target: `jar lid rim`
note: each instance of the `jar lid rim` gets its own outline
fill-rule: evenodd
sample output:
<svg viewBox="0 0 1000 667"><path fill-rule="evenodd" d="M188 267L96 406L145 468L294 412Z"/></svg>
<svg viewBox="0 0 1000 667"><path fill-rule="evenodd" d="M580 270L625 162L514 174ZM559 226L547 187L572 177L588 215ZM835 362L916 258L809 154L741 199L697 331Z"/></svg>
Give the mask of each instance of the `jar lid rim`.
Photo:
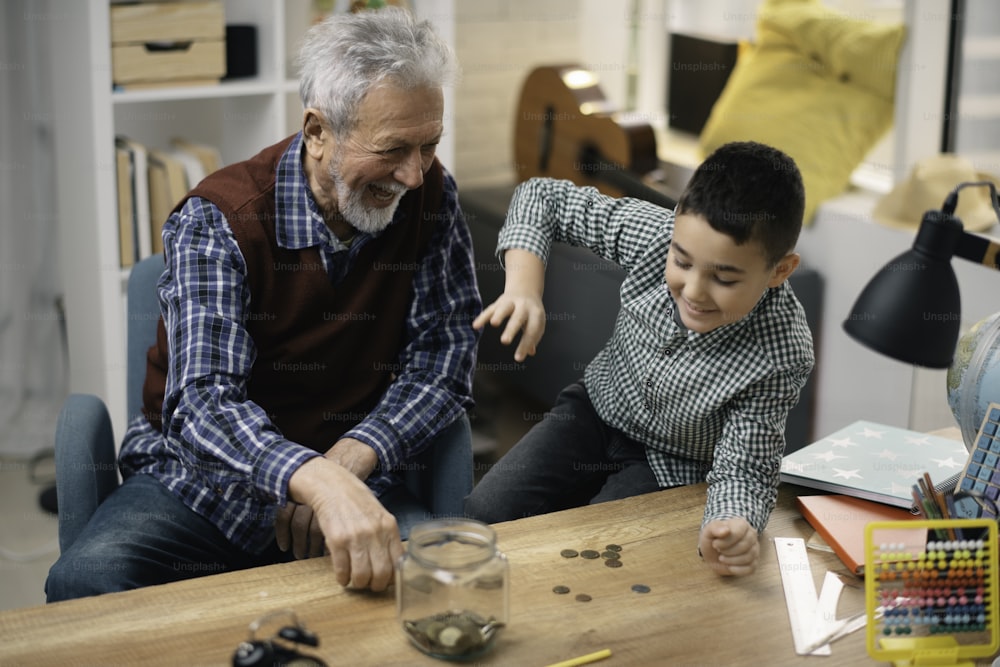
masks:
<svg viewBox="0 0 1000 667"><path fill-rule="evenodd" d="M481 522L459 519L437 519L420 523L411 529L408 542L408 553L419 560L429 564L437 560L432 549L454 543L475 550L471 552L466 552L464 562L458 551L445 558L451 562L449 567L463 567L475 565L489 560L497 554L495 533L491 527Z"/></svg>
<svg viewBox="0 0 1000 667"><path fill-rule="evenodd" d="M410 529L410 540L415 536L439 532L479 534L486 537L494 542L497 535L491 526L483 522L471 519L457 518L440 518L419 522Z"/></svg>

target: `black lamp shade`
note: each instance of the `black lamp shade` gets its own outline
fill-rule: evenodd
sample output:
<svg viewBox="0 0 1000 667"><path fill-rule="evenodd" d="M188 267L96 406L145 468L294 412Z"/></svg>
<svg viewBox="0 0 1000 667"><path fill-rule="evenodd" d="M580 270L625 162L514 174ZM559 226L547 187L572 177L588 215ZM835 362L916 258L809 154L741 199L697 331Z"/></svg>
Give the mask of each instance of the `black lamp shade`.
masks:
<svg viewBox="0 0 1000 667"><path fill-rule="evenodd" d="M961 221L953 215L958 203L958 190L968 186L986 186L990 188L992 205L1000 219L1000 200L993 182L982 181L961 184L948 195L940 211L929 210L924 213L911 249L884 266L865 287L842 326L849 335L877 352L904 362L934 368L946 368L951 365L960 332L961 310L959 287L950 261L956 256L1000 270L1000 243L964 231Z"/></svg>
<svg viewBox="0 0 1000 667"><path fill-rule="evenodd" d="M858 341L878 352L904 362L934 368L947 368L952 361L960 330L960 296L958 283L950 261L936 257L930 257L916 249L911 249L898 256L879 271L863 290L843 325L846 332Z"/></svg>

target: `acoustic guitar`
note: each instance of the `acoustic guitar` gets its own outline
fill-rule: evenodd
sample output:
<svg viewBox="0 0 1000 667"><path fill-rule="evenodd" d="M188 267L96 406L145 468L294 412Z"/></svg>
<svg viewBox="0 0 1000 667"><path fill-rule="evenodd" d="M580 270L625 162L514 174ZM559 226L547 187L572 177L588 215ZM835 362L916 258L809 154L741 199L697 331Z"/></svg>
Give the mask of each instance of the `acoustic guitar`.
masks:
<svg viewBox="0 0 1000 667"><path fill-rule="evenodd" d="M596 74L576 65L568 64L559 66L541 66L531 71L522 88L515 122L514 141L515 166L519 182L537 176L568 179L580 185L592 185L607 195L637 197L671 209L676 201L643 182L642 178L659 167L654 129L646 122L615 109L602 93Z"/></svg>

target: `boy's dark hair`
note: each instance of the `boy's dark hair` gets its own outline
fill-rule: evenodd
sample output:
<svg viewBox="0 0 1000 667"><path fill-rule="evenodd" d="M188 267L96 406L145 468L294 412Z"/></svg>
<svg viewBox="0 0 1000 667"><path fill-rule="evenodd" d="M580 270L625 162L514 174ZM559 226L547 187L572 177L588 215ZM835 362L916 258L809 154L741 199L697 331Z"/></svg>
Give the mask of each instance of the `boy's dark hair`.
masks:
<svg viewBox="0 0 1000 667"><path fill-rule="evenodd" d="M732 237L738 246L752 239L761 244L770 267L795 248L802 225L805 194L800 172L793 159L778 149L756 142L732 142L719 147L697 168L680 198L677 207L677 213L702 216L715 230Z"/></svg>

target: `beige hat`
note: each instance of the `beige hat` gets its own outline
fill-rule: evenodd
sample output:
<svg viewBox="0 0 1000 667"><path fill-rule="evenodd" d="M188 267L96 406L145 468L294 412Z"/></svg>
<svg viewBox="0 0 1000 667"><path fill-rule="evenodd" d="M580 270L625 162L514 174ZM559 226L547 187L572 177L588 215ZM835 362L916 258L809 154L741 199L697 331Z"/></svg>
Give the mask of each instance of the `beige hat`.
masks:
<svg viewBox="0 0 1000 667"><path fill-rule="evenodd" d="M918 161L905 181L899 183L879 201L872 214L877 221L890 227L917 230L926 210L941 210L944 201L954 188L963 182L992 181L1000 191L1000 180L995 176L977 171L969 160L952 154L941 154ZM984 186L963 188L958 197L958 205L954 215L960 219L966 231L981 232L989 229L999 222L997 214L992 205L990 190Z"/></svg>

